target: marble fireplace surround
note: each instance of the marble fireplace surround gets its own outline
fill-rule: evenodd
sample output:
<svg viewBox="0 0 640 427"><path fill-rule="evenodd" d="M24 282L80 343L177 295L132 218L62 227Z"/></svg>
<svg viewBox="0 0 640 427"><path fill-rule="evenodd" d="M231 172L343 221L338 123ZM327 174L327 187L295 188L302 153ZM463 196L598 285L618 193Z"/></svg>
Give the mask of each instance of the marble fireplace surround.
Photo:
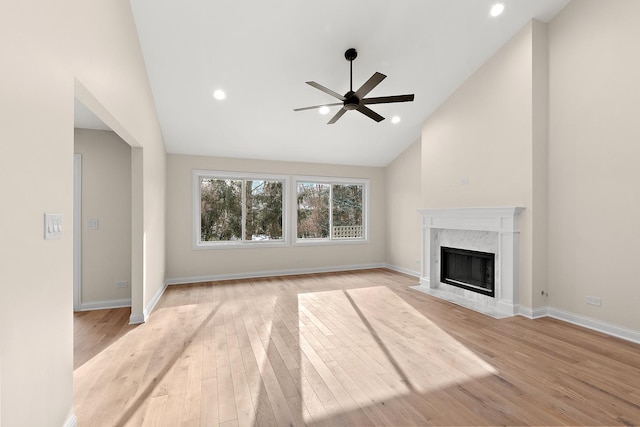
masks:
<svg viewBox="0 0 640 427"><path fill-rule="evenodd" d="M518 283L519 245L519 216L524 207L481 207L479 208L448 208L419 210L423 219L423 247L422 270L419 285L412 288L498 318L512 316L519 313ZM491 253L495 253L495 297L491 297L440 282L440 246L447 246Z"/></svg>

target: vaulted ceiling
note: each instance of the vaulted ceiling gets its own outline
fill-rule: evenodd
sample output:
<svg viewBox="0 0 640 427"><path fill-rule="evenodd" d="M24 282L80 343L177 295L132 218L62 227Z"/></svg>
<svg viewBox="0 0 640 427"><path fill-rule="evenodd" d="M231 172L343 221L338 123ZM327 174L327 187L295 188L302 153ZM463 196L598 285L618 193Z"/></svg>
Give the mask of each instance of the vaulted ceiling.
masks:
<svg viewBox="0 0 640 427"><path fill-rule="evenodd" d="M481 65L532 18L548 22L569 0L501 0L505 7L501 16L489 16L494 0L329 0L321 2L302 0L257 1L165 0L130 0L166 146L170 153L376 166L385 166L419 137L422 122ZM348 111L336 124L326 124L340 107L335 105L326 116L315 110L293 112L293 108L337 102L334 98L306 84L311 80L342 94L349 90L349 64L343 54L350 47L357 48L358 56L353 63L353 81L354 91L376 71L388 76L369 95L374 97L415 93L415 102L371 105L371 109L387 118L378 123L356 111ZM211 94L218 89L226 91L226 100L216 100ZM391 123L392 116L401 117L398 124Z"/></svg>

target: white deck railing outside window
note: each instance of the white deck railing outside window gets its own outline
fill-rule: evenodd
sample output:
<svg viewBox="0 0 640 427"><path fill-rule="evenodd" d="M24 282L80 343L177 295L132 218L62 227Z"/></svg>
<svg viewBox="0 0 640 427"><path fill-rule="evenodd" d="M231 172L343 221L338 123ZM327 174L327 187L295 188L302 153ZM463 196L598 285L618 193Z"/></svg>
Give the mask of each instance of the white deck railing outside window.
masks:
<svg viewBox="0 0 640 427"><path fill-rule="evenodd" d="M363 226L333 226L333 238L337 239L358 238L363 238Z"/></svg>

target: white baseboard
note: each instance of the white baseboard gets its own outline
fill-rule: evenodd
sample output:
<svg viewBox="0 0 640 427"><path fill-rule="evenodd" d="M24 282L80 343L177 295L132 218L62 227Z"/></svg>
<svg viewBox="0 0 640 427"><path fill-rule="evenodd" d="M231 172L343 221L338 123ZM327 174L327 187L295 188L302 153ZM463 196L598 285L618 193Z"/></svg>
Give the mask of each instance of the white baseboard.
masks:
<svg viewBox="0 0 640 427"><path fill-rule="evenodd" d="M237 273L205 276L187 277L167 279L166 284L172 285L229 280L246 279L266 277L321 273L347 271L380 268L387 267L382 263L377 264L353 265L299 269L277 270Z"/></svg>
<svg viewBox="0 0 640 427"><path fill-rule="evenodd" d="M133 313L130 315L130 319L129 323L130 325L141 324L145 323L145 318L143 313Z"/></svg>
<svg viewBox="0 0 640 427"><path fill-rule="evenodd" d="M77 418L75 414L75 413L72 412L67 419L64 424L63 427L77 427Z"/></svg>
<svg viewBox="0 0 640 427"><path fill-rule="evenodd" d="M162 287L158 290L150 302L145 308L143 312L144 321L147 321L146 320L154 309L161 297L164 293L168 285L168 284L165 280L165 282Z"/></svg>
<svg viewBox="0 0 640 427"><path fill-rule="evenodd" d="M551 317L589 329L640 344L640 331L634 330L617 325L573 313L552 307L546 306L533 309L525 307L520 307L519 314L530 319L536 319L544 317Z"/></svg>
<svg viewBox="0 0 640 427"><path fill-rule="evenodd" d="M130 318L129 324L132 325L137 324L141 324L145 323L151 313L154 309L169 284L166 281L163 286L158 290L148 305L144 308L143 313L131 313Z"/></svg>
<svg viewBox="0 0 640 427"><path fill-rule="evenodd" d="M420 272L393 265L389 264L385 264L384 267L391 270L401 273L416 277L416 278L420 277Z"/></svg>
<svg viewBox="0 0 640 427"><path fill-rule="evenodd" d="M131 307L131 298L125 299L107 300L97 301L81 302L78 311L85 311L116 308Z"/></svg>
<svg viewBox="0 0 640 427"><path fill-rule="evenodd" d="M544 307L533 309L527 307L523 307L521 306L520 305L518 314L528 318L531 319L535 319L547 316L548 314L548 307Z"/></svg>
<svg viewBox="0 0 640 427"><path fill-rule="evenodd" d="M640 344L640 331L634 330L613 324L588 317L572 313L551 307L547 307L547 316L561 320L613 336Z"/></svg>

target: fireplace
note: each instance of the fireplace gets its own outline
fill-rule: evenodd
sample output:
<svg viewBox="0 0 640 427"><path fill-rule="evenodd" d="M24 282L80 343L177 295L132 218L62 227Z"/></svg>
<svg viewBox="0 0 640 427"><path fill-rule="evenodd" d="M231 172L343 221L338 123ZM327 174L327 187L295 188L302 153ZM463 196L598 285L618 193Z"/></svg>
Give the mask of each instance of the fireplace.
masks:
<svg viewBox="0 0 640 427"><path fill-rule="evenodd" d="M492 297L494 297L495 293L494 285L495 281L495 254L486 252L474 251L464 249L441 246L440 266L441 266L440 280L445 283L464 289Z"/></svg>
<svg viewBox="0 0 640 427"><path fill-rule="evenodd" d="M423 218L423 247L422 270L419 284L414 289L455 303L498 318L512 316L519 313L519 217L524 208L520 207L483 207L481 208L440 208L419 210ZM447 249L462 250L466 255L455 252L449 255ZM472 264L462 268L458 265L460 260ZM460 256L471 256L470 260Z"/></svg>

